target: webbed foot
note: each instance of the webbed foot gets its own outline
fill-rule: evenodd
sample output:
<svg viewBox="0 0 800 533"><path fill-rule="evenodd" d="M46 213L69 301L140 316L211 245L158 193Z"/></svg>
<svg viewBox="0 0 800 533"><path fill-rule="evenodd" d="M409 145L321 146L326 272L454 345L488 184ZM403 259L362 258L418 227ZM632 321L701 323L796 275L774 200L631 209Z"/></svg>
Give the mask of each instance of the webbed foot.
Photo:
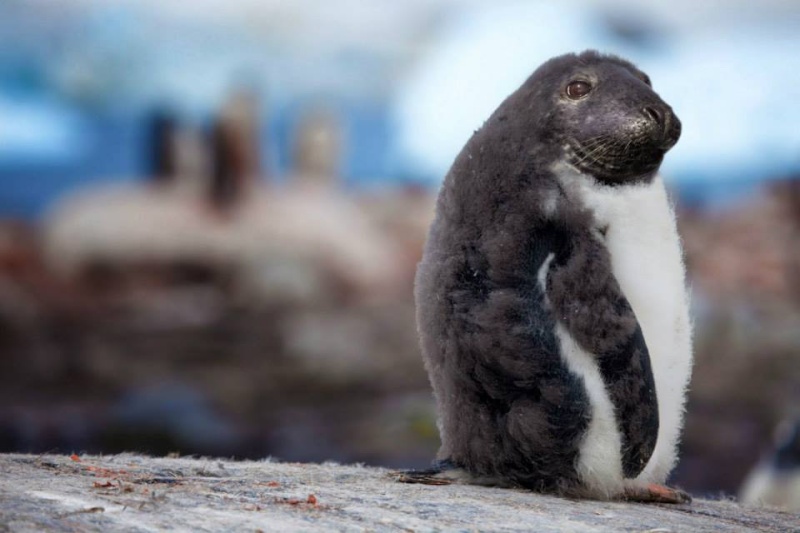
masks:
<svg viewBox="0 0 800 533"><path fill-rule="evenodd" d="M396 477L396 481L403 483L414 483L432 485L449 485L455 483L455 479L444 477L441 470L431 469L427 470L414 470L399 472L395 473Z"/></svg>
<svg viewBox="0 0 800 533"><path fill-rule="evenodd" d="M458 482L458 474L461 470L449 460L435 461L431 469L419 470L410 470L393 473L396 477L396 481L404 483L415 483L433 485L448 485Z"/></svg>
<svg viewBox="0 0 800 533"><path fill-rule="evenodd" d="M623 495L624 500L645 503L653 503L680 504L689 503L693 500L690 495L682 490L652 483L641 487L627 487Z"/></svg>

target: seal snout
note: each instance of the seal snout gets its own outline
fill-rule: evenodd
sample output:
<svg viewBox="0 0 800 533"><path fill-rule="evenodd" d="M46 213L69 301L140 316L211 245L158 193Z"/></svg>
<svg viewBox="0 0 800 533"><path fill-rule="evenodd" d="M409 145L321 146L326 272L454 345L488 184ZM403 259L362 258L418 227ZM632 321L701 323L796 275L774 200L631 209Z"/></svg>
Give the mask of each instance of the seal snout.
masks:
<svg viewBox="0 0 800 533"><path fill-rule="evenodd" d="M642 108L642 112L661 141L661 148L666 151L676 144L680 136L681 130L681 123L669 107L661 104L648 104Z"/></svg>

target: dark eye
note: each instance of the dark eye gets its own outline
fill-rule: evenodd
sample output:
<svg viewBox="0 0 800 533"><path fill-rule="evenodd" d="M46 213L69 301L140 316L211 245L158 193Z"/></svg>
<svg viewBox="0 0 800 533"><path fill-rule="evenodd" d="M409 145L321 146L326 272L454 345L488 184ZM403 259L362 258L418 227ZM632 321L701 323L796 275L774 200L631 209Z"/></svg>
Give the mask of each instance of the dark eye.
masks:
<svg viewBox="0 0 800 533"><path fill-rule="evenodd" d="M584 97L591 91L592 87L588 82L582 81L572 81L567 85L566 90L566 95L570 98L575 100L580 99Z"/></svg>
<svg viewBox="0 0 800 533"><path fill-rule="evenodd" d="M652 87L652 84L650 78L645 73L642 78L642 81L647 85Z"/></svg>

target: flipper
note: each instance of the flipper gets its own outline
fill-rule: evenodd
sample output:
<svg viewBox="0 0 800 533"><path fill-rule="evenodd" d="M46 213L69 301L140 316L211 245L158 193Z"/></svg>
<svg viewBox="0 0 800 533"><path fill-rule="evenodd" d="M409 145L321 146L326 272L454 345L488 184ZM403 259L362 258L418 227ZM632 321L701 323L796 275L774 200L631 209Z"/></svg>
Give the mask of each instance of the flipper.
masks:
<svg viewBox="0 0 800 533"><path fill-rule="evenodd" d="M588 352L595 355L609 397L613 405L622 442L622 464L624 476L631 480L641 473L654 451L659 428L659 417L655 383L648 350L642 331L633 310L614 276L609 252L601 242L602 237L594 234L584 212L562 212L563 223L570 219L571 233L563 228L559 246L554 249L554 258L546 283L547 295L555 314L574 340ZM579 234L573 228L582 226L587 230Z"/></svg>

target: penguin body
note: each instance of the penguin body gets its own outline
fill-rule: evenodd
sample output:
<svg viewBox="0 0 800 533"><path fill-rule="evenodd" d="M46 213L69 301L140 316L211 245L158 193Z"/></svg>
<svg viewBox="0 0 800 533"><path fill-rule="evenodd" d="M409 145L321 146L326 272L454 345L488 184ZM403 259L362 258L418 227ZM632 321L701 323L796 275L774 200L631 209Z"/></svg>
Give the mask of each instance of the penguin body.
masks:
<svg viewBox="0 0 800 533"><path fill-rule="evenodd" d="M691 334L680 244L672 210L657 171L665 152L678 140L681 125L670 109L651 89L646 75L624 60L591 52L550 59L510 96L465 145L444 181L416 281L417 320L423 354L437 401L442 444L438 459L473 482L521 486L543 491L603 498L619 496L631 487L664 482L674 464L691 361Z"/></svg>

